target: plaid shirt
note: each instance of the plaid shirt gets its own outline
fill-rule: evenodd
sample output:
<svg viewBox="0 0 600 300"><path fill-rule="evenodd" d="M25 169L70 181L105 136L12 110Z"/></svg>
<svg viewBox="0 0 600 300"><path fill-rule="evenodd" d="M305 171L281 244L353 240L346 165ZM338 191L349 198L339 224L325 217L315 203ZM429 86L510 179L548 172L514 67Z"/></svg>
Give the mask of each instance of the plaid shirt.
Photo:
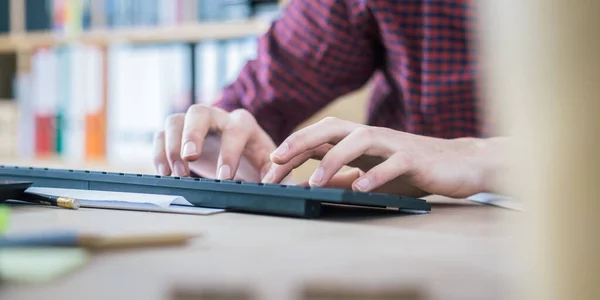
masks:
<svg viewBox="0 0 600 300"><path fill-rule="evenodd" d="M475 7L467 0L292 0L283 13L266 34L260 37L257 57L246 64L236 81L225 88L221 98L214 104L228 111L242 107L251 112L265 131L279 144L302 122L338 97L361 87L371 79L374 85L368 108L368 124L424 135L447 138L483 135L482 115L476 87L477 65L475 52L472 47L475 37Z"/></svg>

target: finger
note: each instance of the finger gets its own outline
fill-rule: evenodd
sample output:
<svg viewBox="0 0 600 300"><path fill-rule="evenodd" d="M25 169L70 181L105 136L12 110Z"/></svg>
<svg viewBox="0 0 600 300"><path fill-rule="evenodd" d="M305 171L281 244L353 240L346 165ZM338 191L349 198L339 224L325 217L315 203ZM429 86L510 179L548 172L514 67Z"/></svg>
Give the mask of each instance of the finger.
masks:
<svg viewBox="0 0 600 300"><path fill-rule="evenodd" d="M246 110L235 110L229 114L228 120L223 130L221 138L221 148L217 165L217 179L232 179L238 168L241 157L254 129L255 123L254 119Z"/></svg>
<svg viewBox="0 0 600 300"><path fill-rule="evenodd" d="M244 156L251 164L255 169L259 171L260 178L263 178L272 164L269 155L275 148L275 144L271 138L256 122L256 121L252 115L252 120L254 120L253 127L254 128L244 152Z"/></svg>
<svg viewBox="0 0 600 300"><path fill-rule="evenodd" d="M176 176L186 176L188 172L187 164L181 157L181 139L184 123L185 116L182 114L175 114L168 117L167 119L165 131L165 142L166 154L170 169L172 170L172 174Z"/></svg>
<svg viewBox="0 0 600 300"><path fill-rule="evenodd" d="M200 156L204 140L210 130L219 131L226 125L228 114L223 110L218 108L210 107L203 105L197 104L189 107L185 115L185 120L181 140L183 146L181 154L181 157L188 161L192 161L197 160Z"/></svg>
<svg viewBox="0 0 600 300"><path fill-rule="evenodd" d="M375 144L371 141L376 138L370 129L365 127L361 127L353 131L332 148L328 152L323 158L319 165L310 178L309 183L310 181L311 186L322 186L326 184L343 166L348 164L367 152Z"/></svg>
<svg viewBox="0 0 600 300"><path fill-rule="evenodd" d="M352 189L352 183L359 177L364 174L360 169L356 168L352 168L352 169L339 173L334 176L323 186L329 188Z"/></svg>
<svg viewBox="0 0 600 300"><path fill-rule="evenodd" d="M378 154L366 155L362 155L357 159L353 161L346 163L349 167L361 169L360 170L364 171L368 170L372 167L381 163L385 160L380 156L384 155L384 156L388 153L380 153ZM328 146L322 147L317 147L314 154L312 158L315 159L322 160L324 156L325 156L334 145L330 144L325 144ZM367 153L371 153L374 149L370 149Z"/></svg>
<svg viewBox="0 0 600 300"><path fill-rule="evenodd" d="M303 181L302 181L297 184L298 186L302 186L309 187L310 185L308 181L309 180L305 180Z"/></svg>
<svg viewBox="0 0 600 300"><path fill-rule="evenodd" d="M324 144L312 149L313 153L312 159L313 158L314 159L320 160L335 146L332 144Z"/></svg>
<svg viewBox="0 0 600 300"><path fill-rule="evenodd" d="M327 183L324 187L331 188L339 188L346 189L351 188L353 182L358 178L364 174L364 172L358 168L351 168L351 169L341 172L335 175ZM309 180L305 180L297 184L300 186L310 186Z"/></svg>
<svg viewBox="0 0 600 300"><path fill-rule="evenodd" d="M404 152L396 152L382 163L372 168L362 176L353 182L352 188L357 191L366 192L371 191L404 174L409 172L412 168L412 161L408 155Z"/></svg>
<svg viewBox="0 0 600 300"><path fill-rule="evenodd" d="M341 140L357 128L363 126L359 124L330 117L328 117L314 124L304 128L292 134L271 154L271 160L275 163L280 164L284 164L288 162L294 157L306 151L317 147L323 144L330 143L335 144Z"/></svg>
<svg viewBox="0 0 600 300"><path fill-rule="evenodd" d="M169 161L168 161L165 149L165 131L160 131L155 134L153 144L153 148L154 164L157 171L160 175L164 176L168 176L171 174L171 170L169 166Z"/></svg>
<svg viewBox="0 0 600 300"><path fill-rule="evenodd" d="M307 151L296 157L291 161L284 165L272 164L267 172L263 178L261 182L264 183L280 183L283 178L284 178L292 172L292 170L301 165L312 157L312 151Z"/></svg>
<svg viewBox="0 0 600 300"><path fill-rule="evenodd" d="M298 167L310 159L321 159L333 146L329 144L325 144L313 149L306 151L299 155L295 157L289 162L283 165L276 164L272 164L269 170L264 177L262 181L264 183L278 183L291 173L294 169Z"/></svg>

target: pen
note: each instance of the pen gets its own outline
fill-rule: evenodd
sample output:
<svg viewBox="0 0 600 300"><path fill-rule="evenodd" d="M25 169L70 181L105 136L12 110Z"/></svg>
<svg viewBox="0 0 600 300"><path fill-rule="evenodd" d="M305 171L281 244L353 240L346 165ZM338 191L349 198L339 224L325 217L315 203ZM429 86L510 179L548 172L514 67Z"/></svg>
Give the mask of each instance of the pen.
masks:
<svg viewBox="0 0 600 300"><path fill-rule="evenodd" d="M175 233L165 233L161 234L157 233L141 235L105 236L101 235L80 233L72 230L58 231L40 232L14 235L0 236L0 248L5 247L39 247L43 246L50 247L81 247L92 250L107 250L124 249L146 247L173 246L186 244L191 239L199 236L199 234Z"/></svg>
<svg viewBox="0 0 600 300"><path fill-rule="evenodd" d="M80 207L80 203L78 199L67 197L53 196L49 195L26 192L24 192L22 196L17 200L44 205L53 206L71 209L77 209Z"/></svg>

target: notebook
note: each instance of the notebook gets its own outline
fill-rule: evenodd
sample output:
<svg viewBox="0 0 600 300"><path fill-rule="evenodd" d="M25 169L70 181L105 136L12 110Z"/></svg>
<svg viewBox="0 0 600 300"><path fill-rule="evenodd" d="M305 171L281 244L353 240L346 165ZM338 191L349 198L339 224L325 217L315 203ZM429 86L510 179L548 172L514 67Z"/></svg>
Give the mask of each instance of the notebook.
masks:
<svg viewBox="0 0 600 300"><path fill-rule="evenodd" d="M0 249L0 264L2 267L0 270L0 281L31 284L49 282L76 271L90 261L90 254L83 249L79 248L51 247L28 247L26 248L8 248Z"/></svg>
<svg viewBox="0 0 600 300"><path fill-rule="evenodd" d="M215 214L225 211L224 209L208 208L194 206L183 197L172 195L164 195L102 191L36 187L31 187L26 190L32 193L36 193L57 196L76 198L80 200L80 206L86 208L114 209L161 212L187 214L206 215Z"/></svg>

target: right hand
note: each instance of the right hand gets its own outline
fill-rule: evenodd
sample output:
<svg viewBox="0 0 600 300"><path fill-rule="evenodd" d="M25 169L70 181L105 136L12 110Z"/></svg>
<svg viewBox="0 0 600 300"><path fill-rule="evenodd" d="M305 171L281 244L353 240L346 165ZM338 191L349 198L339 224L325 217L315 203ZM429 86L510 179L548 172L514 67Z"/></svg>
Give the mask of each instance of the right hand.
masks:
<svg viewBox="0 0 600 300"><path fill-rule="evenodd" d="M259 181L269 169L271 163L269 155L275 148L275 144L269 136L258 124L252 114L245 110L239 109L230 113L218 108L197 104L191 106L185 114L173 114L167 118L164 131L157 132L154 141L154 164L159 174L166 176L170 175L184 177L189 176L191 170L203 177L213 177L219 179L237 179ZM250 173L254 172L259 178L239 178L240 168L245 162L253 169ZM216 146L211 142L215 137L220 139L220 145Z"/></svg>

